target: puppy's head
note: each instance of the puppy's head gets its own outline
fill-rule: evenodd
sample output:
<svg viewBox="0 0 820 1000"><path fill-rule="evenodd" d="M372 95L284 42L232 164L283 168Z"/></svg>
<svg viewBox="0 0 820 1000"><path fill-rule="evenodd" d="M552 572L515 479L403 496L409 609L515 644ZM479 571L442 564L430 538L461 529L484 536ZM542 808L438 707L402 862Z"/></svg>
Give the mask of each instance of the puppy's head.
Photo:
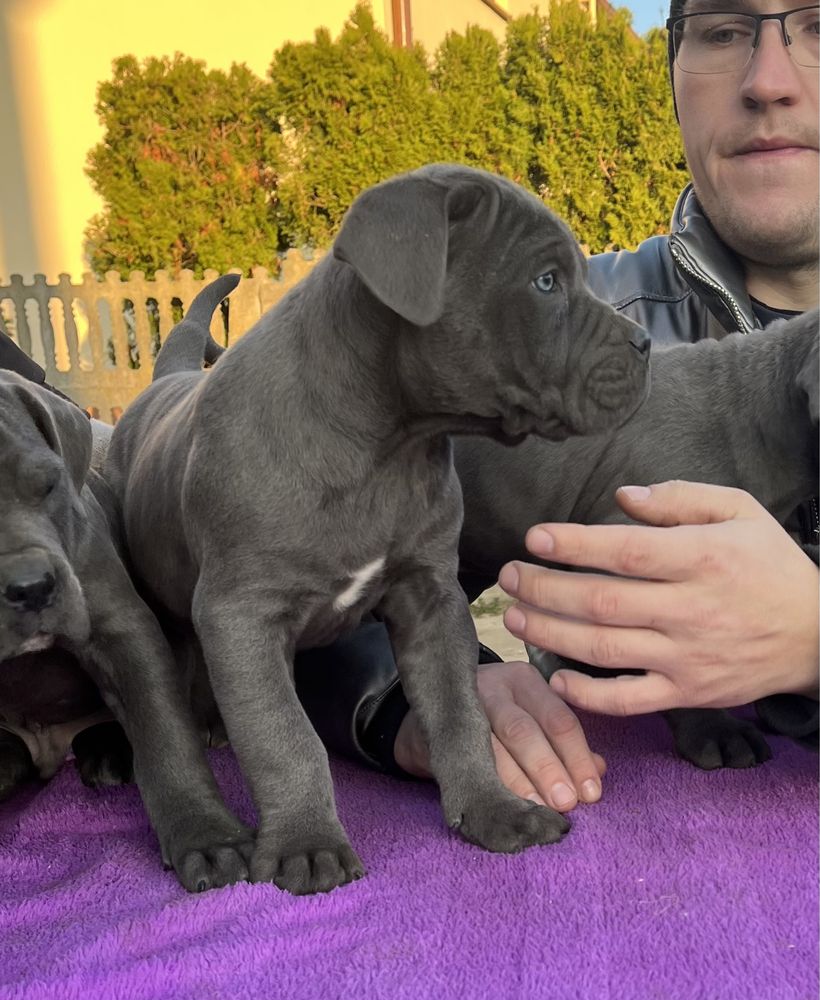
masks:
<svg viewBox="0 0 820 1000"><path fill-rule="evenodd" d="M45 648L61 637L81 643L88 634L88 614L79 583L70 564L83 540L84 518L80 495L91 458L91 431L88 419L78 408L15 374L0 371L0 661L19 654Z"/></svg>
<svg viewBox="0 0 820 1000"><path fill-rule="evenodd" d="M432 165L392 179L365 192L353 203L334 246L334 256L350 265L369 291L400 317L397 371L413 371L402 387L419 412L473 417L476 430L514 439L532 431L553 439L608 430L628 419L645 397L650 342L642 329L596 298L585 284L586 262L569 229L534 196L512 183L480 170L450 165Z"/></svg>

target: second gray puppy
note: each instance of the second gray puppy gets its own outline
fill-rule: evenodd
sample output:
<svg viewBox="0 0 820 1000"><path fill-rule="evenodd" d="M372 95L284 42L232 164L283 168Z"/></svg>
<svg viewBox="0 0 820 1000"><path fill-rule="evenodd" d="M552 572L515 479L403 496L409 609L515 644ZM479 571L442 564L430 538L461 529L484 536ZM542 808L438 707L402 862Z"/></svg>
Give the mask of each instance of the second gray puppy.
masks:
<svg viewBox="0 0 820 1000"><path fill-rule="evenodd" d="M677 479L737 487L748 491L781 522L818 490L818 310L789 321L773 324L764 331L668 348L654 353L651 396L629 422L612 433L555 444L532 437L511 450L481 439L458 439L454 456L465 497L465 520L459 548L464 573L493 579L508 560L536 561L523 546L527 529L539 522L628 523L614 498L618 485L647 484ZM679 710L665 713L681 755L702 768L753 766L771 756L766 742L754 726L719 710ZM541 650L530 650L530 657L546 677L566 663Z"/></svg>

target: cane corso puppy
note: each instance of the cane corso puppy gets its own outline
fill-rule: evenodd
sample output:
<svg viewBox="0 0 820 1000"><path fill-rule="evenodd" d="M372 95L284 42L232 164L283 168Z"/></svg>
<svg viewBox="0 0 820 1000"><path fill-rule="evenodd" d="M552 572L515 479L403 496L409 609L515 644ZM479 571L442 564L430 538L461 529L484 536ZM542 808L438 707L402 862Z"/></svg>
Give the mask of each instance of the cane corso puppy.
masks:
<svg viewBox="0 0 820 1000"><path fill-rule="evenodd" d="M457 545L463 509L448 434L477 432L514 440L533 432L555 440L612 428L630 416L645 397L648 335L593 296L584 282L585 261L570 231L538 199L513 184L472 168L435 165L390 180L362 194L349 211L330 254L205 373L210 311L236 278L222 278L166 342L157 360L154 383L129 408L115 428L104 470L121 503L133 568L151 596L177 618L192 620L227 733L253 793L260 822L250 875L297 893L328 890L364 873L336 815L326 754L294 694L291 663L296 650L330 642L373 611L387 624L405 690L424 725L446 821L467 839L490 850L509 852L557 840L568 827L560 814L512 795L496 777L487 721L478 702L475 677L477 644L465 597L457 584Z"/></svg>
<svg viewBox="0 0 820 1000"><path fill-rule="evenodd" d="M594 437L573 439L559 445L532 437L511 450L482 439L462 438L455 443L455 461L464 492L465 518L459 549L464 570L477 575L495 577L503 564L512 559L533 560L524 547L524 535L533 524L546 521L567 521L586 524L629 521L613 499L620 484L648 484L678 479L744 488L783 523L800 503L818 492L818 314L816 310L750 335L739 334L655 351L649 399L623 427ZM681 755L703 769L752 766L771 757L769 747L755 726L718 710L684 710L665 713ZM530 658L547 677L562 665L558 657L531 648ZM602 676L612 672L591 670Z"/></svg>
<svg viewBox="0 0 820 1000"><path fill-rule="evenodd" d="M132 775L132 757L130 747L119 724L114 721L91 678L67 650L48 643L46 649L26 652L0 661L0 802L6 799L29 780L50 778L64 760L69 749L73 751L77 768L84 783L92 787L128 782ZM91 466L99 471L112 428L96 420L90 420L93 441ZM0 466L0 476L6 475L6 469Z"/></svg>
<svg viewBox="0 0 820 1000"><path fill-rule="evenodd" d="M122 559L116 503L102 478L91 469L92 433L88 418L77 406L11 372L0 373L0 709L5 727L0 746L0 770L10 791L36 767L43 776L56 767L76 733L78 719L85 725L105 717L96 691L126 732L108 730L121 771L114 775L102 773L111 763L113 753L96 726L73 741L76 753L92 765L86 777L109 781L127 777L128 739L134 749L133 768L148 812L159 837L163 856L190 890L245 879L253 837L224 807L205 757L203 745L190 717L189 699L157 620L135 590Z"/></svg>

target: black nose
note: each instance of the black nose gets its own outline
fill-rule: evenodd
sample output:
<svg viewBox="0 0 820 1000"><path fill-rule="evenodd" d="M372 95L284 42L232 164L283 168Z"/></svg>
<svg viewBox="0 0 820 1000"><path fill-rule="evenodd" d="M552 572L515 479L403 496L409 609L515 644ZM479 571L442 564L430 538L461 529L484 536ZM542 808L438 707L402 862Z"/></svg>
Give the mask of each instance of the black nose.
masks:
<svg viewBox="0 0 820 1000"><path fill-rule="evenodd" d="M38 612L50 606L53 602L55 587L55 578L49 571L42 574L36 573L22 574L16 579L6 583L4 594L5 600L14 607L19 610Z"/></svg>
<svg viewBox="0 0 820 1000"><path fill-rule="evenodd" d="M630 337L630 345L641 355L648 359L650 353L651 341L649 335L641 328L636 328L632 333Z"/></svg>

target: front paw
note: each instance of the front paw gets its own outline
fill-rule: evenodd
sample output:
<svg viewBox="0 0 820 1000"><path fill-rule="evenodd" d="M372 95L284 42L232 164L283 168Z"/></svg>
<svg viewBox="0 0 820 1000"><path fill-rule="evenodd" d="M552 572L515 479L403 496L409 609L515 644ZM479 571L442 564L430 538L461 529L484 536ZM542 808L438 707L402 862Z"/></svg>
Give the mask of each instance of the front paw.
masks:
<svg viewBox="0 0 820 1000"><path fill-rule="evenodd" d="M133 780L133 750L120 724L114 720L93 725L77 734L72 743L76 766L82 781L88 787L96 788L126 784Z"/></svg>
<svg viewBox="0 0 820 1000"><path fill-rule="evenodd" d="M363 877L365 870L363 864L342 833L315 835L287 844L273 834L259 838L251 863L250 880L254 882L272 882L278 887L295 895L302 895L325 892Z"/></svg>
<svg viewBox="0 0 820 1000"><path fill-rule="evenodd" d="M163 848L163 860L166 866L174 869L182 886L190 892L200 892L248 880L250 861L254 848L254 836L252 830L231 817L219 818L198 817L192 816L188 825L170 836Z"/></svg>
<svg viewBox="0 0 820 1000"><path fill-rule="evenodd" d="M462 808L451 811L445 808L445 816L449 826L457 830L468 841L490 851L502 853L516 853L528 847L556 843L570 828L570 824L564 816L553 809L522 799L502 787L497 791L483 795Z"/></svg>
<svg viewBox="0 0 820 1000"><path fill-rule="evenodd" d="M673 732L676 750L681 757L698 767L705 770L724 768L740 769L753 767L770 759L772 754L768 743L754 724L737 718L722 710L708 709L680 709L663 713Z"/></svg>

